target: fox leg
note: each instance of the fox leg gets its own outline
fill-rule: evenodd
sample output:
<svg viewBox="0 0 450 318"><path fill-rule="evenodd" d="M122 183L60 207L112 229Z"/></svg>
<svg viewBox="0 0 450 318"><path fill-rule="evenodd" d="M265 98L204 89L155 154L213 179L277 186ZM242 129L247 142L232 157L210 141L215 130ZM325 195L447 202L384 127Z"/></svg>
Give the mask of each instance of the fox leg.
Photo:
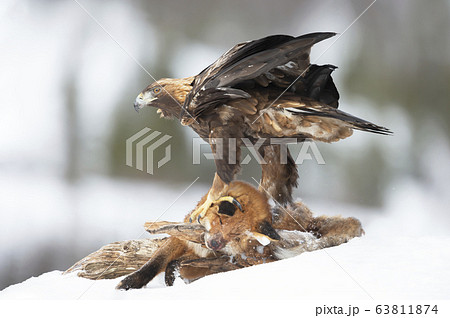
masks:
<svg viewBox="0 0 450 318"><path fill-rule="evenodd" d="M282 239L274 244L273 252L277 259L284 259L304 253L338 245L348 242L352 238L361 236L364 232L361 226L360 221L355 218L343 218L339 216L329 217L323 216L312 218L306 213L306 219L295 222L295 224L291 220L291 224L296 226L281 227L280 235ZM296 220L303 215L297 214ZM309 212L309 210L301 210L300 212Z"/></svg>
<svg viewBox="0 0 450 318"><path fill-rule="evenodd" d="M116 287L116 289L125 289L123 290L142 288L157 275L165 270L167 266L170 262L179 258L189 252L189 249L186 243L174 237L170 237L165 244L160 247L153 255L149 261L138 270L124 278Z"/></svg>
<svg viewBox="0 0 450 318"><path fill-rule="evenodd" d="M189 283L208 275L229 271L241 268L245 267L244 266L230 262L230 256L223 256L225 257L211 258L195 258L180 260L176 260L172 262L167 266L165 280L167 286L172 286L177 275Z"/></svg>
<svg viewBox="0 0 450 318"><path fill-rule="evenodd" d="M182 278L185 282L189 283L208 275L215 273L208 268L203 267L199 267L188 265L190 260L182 260L178 259L180 260L175 260L170 263L167 267L165 273L165 284L168 286L173 286L174 281L178 277ZM198 260L196 259L192 259L193 261Z"/></svg>
<svg viewBox="0 0 450 318"><path fill-rule="evenodd" d="M359 220L353 217L347 218L343 218L339 216L328 217L326 216L320 216L313 219L308 229L320 237L319 241L322 248L327 247L336 246L347 242L354 237L358 237L364 234L364 231Z"/></svg>

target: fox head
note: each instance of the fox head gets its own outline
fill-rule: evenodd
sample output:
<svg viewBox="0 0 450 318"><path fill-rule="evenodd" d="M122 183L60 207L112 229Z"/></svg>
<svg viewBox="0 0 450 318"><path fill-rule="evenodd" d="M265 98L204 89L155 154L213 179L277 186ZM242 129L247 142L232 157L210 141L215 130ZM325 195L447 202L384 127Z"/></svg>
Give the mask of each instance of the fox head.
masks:
<svg viewBox="0 0 450 318"><path fill-rule="evenodd" d="M272 218L271 209L266 196L251 185L243 182L234 181L229 184L226 194L221 198L213 203L200 222L206 229L205 238L205 243L208 248L214 251L220 251L230 255L234 255L247 254L251 251L263 253L264 247L272 241L280 238L278 234L272 226Z"/></svg>

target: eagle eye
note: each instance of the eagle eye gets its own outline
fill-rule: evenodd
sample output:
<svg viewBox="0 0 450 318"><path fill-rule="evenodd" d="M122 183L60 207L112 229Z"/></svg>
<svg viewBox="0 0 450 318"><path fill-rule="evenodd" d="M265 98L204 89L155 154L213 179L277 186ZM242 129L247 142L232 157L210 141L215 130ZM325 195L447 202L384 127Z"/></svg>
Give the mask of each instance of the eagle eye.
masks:
<svg viewBox="0 0 450 318"><path fill-rule="evenodd" d="M153 93L156 95L160 93L161 92L161 88L159 87L157 87L153 89Z"/></svg>
<svg viewBox="0 0 450 318"><path fill-rule="evenodd" d="M233 216L235 213L237 207L233 204L227 201L222 201L219 206L219 208L218 213L230 216Z"/></svg>

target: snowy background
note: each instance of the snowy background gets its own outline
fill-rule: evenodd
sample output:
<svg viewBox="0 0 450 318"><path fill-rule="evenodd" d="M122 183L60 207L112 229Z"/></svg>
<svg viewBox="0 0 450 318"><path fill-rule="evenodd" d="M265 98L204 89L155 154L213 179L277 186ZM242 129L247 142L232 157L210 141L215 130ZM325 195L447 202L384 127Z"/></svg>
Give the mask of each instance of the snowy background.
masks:
<svg viewBox="0 0 450 318"><path fill-rule="evenodd" d="M124 295L111 291L105 298L183 294L188 290L192 296L217 284L233 290L234 283L245 281L258 286L261 275L269 276L269 283L276 287L291 282L284 290L313 298L328 295L380 298L384 297L447 298L449 294L450 226L450 97L450 41L448 37L450 5L446 2L429 4L419 1L377 1L351 28L347 28L372 1L271 2L239 1L220 2L196 0L189 5L180 1L88 1L79 1L91 16L75 1L1 1L0 10L0 243L0 289L52 270L63 270L106 243L145 236L142 223L159 218L166 220L180 220L207 190L213 175L213 163L202 161L202 167L190 164L192 132L176 123L160 120L153 109L136 114L132 107L135 96L153 80L133 60L139 61L155 78L195 75L235 43L276 33L299 34L317 31L339 31L343 36L327 50L332 40L313 48L312 60L320 64L330 63L340 66L334 77L341 94L341 106L343 110L390 128L395 132L393 137L374 136L358 132L348 139L333 145L317 144L327 164L322 167L308 160L300 167L300 187L297 193L316 214L356 216L362 220L367 236L325 252L319 251L281 262L211 277L186 287L176 286L173 290L149 289ZM125 140L146 126L172 136L172 161L151 175L125 165ZM90 282L71 277L62 279L54 272L28 282L19 289L12 287L2 292L0 297L36 297L40 278L52 286L73 280L74 289L59 294L41 293L42 297L76 298ZM329 288L300 290L301 277L292 274L300 269L316 273L312 276ZM97 282L83 297L97 298L104 284L112 288L116 282ZM257 164L244 167L243 179L259 178Z"/></svg>

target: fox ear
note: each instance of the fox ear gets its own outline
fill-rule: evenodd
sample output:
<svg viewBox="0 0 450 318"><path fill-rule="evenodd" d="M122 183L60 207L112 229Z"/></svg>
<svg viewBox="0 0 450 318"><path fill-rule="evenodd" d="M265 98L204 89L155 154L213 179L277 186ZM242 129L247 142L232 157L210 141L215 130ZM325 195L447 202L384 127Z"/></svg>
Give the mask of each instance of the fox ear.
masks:
<svg viewBox="0 0 450 318"><path fill-rule="evenodd" d="M269 222L265 221L264 221L259 225L259 229L258 232L264 235L273 240L279 240L280 238L279 234L276 231Z"/></svg>

